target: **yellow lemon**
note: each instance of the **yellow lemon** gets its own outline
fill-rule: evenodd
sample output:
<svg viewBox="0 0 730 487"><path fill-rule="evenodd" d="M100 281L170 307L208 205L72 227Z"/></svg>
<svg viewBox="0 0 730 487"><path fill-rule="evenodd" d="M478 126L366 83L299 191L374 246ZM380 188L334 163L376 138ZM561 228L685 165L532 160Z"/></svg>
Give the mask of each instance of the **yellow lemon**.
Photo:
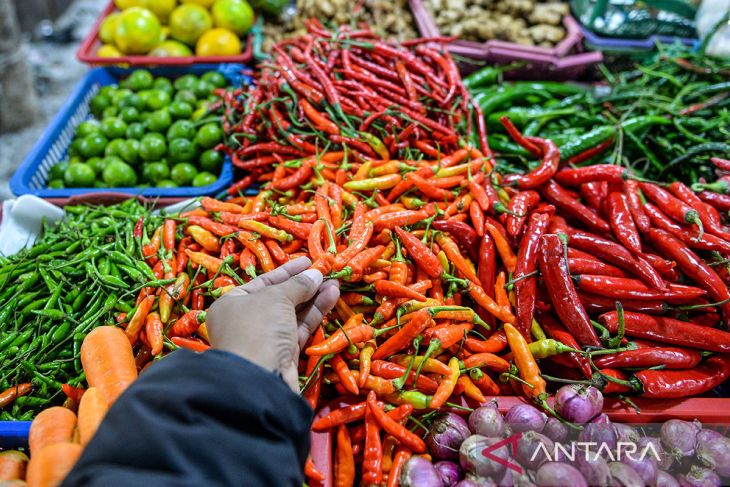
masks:
<svg viewBox="0 0 730 487"><path fill-rule="evenodd" d="M147 0L115 0L115 4L120 10L124 10L131 7L144 7Z"/></svg>
<svg viewBox="0 0 730 487"><path fill-rule="evenodd" d="M159 21L155 15L150 11L146 9L137 7L132 7L125 10L121 13L116 26L114 39L117 46L122 52L129 54L143 54L148 52L152 49L160 42L161 34L161 30Z"/></svg>
<svg viewBox="0 0 730 487"><path fill-rule="evenodd" d="M239 36L245 35L250 29L254 22L254 13L252 8L246 0L217 0L213 6L212 11L213 19L216 27L227 28Z"/></svg>
<svg viewBox="0 0 730 487"><path fill-rule="evenodd" d="M115 11L105 18L100 25L99 30L99 37L102 43L106 44L110 44L114 42L114 37L117 23L119 19L120 13Z"/></svg>
<svg viewBox="0 0 730 487"><path fill-rule="evenodd" d="M108 58L121 57L122 53L114 46L109 44L105 44L97 50L97 57Z"/></svg>
<svg viewBox="0 0 730 487"><path fill-rule="evenodd" d="M192 56L193 53L189 47L175 40L166 40L154 48L149 54L150 56L163 57L183 57Z"/></svg>
<svg viewBox="0 0 730 487"><path fill-rule="evenodd" d="M208 9L214 4L215 0L179 0L184 4L194 4L199 5Z"/></svg>
<svg viewBox="0 0 730 487"><path fill-rule="evenodd" d="M210 15L206 9L198 5L190 4L178 6L171 14L169 18L169 23L171 36L176 39L189 45L194 45L201 35L212 28L212 20Z"/></svg>
<svg viewBox="0 0 730 487"><path fill-rule="evenodd" d="M229 30L222 28L215 28L208 31L200 37L196 45L196 55L201 56L231 56L240 54L242 47L241 42L237 35Z"/></svg>
<svg viewBox="0 0 730 487"><path fill-rule="evenodd" d="M167 22L168 18L171 13L177 6L177 0L145 0L146 4L145 6L155 14L158 18L163 23Z"/></svg>

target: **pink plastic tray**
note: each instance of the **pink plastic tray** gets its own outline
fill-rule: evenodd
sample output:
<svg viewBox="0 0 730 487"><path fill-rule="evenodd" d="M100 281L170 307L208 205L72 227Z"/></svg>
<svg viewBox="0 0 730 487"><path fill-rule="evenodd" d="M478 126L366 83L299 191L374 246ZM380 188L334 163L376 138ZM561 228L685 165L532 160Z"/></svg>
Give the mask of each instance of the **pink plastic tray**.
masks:
<svg viewBox="0 0 730 487"><path fill-rule="evenodd" d="M705 424L719 424L728 422L728 410L730 410L730 398L697 398L670 400L632 399L642 412L638 415L635 410L615 398L605 398L604 405L604 411L614 422L642 424L661 422L671 419L698 420ZM329 430L322 432L312 432L311 441L311 457L318 470L324 474L325 479L323 483L310 483L311 487L332 487L333 473L332 455L333 435ZM528 403L524 398L512 396L493 396L498 402L498 409L504 413L517 403ZM363 401L362 397L349 397L332 403L326 406L317 414L317 418L324 416L332 410L354 403ZM548 401L552 406L552 398Z"/></svg>
<svg viewBox="0 0 730 487"><path fill-rule="evenodd" d="M495 63L506 63L521 61L528 63L524 68L510 73L521 78L564 79L574 79L581 75L588 66L601 62L603 57L601 52L581 53L583 35L579 24L571 15L564 17L563 22L566 32L565 38L553 48L529 46L497 40L492 40L482 43L472 41L458 40L448 43L448 50L454 55L472 59L477 63L463 63L460 67L465 74L478 68L478 64ZM408 0L421 35L425 37L437 37L441 35L433 19L426 8L422 0Z"/></svg>
<svg viewBox="0 0 730 487"><path fill-rule="evenodd" d="M99 29L101 24L106 17L116 10L113 0L111 0L107 6L97 19L91 30L78 49L76 55L80 62L95 65L117 65L122 64L134 66L163 65L182 65L206 63L240 63L245 64L250 62L253 57L253 38L250 34L245 41L244 52L236 56L197 56L175 57L159 57L140 55L129 55L112 58L96 56L96 52L102 45L99 39Z"/></svg>

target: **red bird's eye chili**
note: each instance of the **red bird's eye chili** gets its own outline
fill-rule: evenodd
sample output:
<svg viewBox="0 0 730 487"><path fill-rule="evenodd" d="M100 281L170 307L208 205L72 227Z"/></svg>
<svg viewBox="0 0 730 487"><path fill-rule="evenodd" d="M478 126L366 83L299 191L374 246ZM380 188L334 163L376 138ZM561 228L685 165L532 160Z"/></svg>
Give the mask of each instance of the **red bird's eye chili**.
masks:
<svg viewBox="0 0 730 487"><path fill-rule="evenodd" d="M363 451L362 476L363 483L367 485L376 485L380 483L382 479L382 468L381 468L383 452L380 436L380 428L370 407L368 406L365 416L365 443Z"/></svg>
<svg viewBox="0 0 730 487"><path fill-rule="evenodd" d="M558 235L548 234L540 238L541 250L539 254L539 267L550 299L560 319L570 331L580 345L600 346L601 344L595 331L592 326L587 314L579 299L570 277L564 253L563 243Z"/></svg>
<svg viewBox="0 0 730 487"><path fill-rule="evenodd" d="M533 213L530 217L525 233L520 243L516 267L513 279L517 282L514 283L516 319L515 326L525 337L529 337L533 319L537 292L537 277L532 275L537 269L537 264L540 240L542 236L546 231L551 217L546 214Z"/></svg>
<svg viewBox="0 0 730 487"><path fill-rule="evenodd" d="M394 229L402 245L407 250L410 257L418 266L422 270L428 275L433 278L439 278L444 272L443 266L433 252L415 236L399 227L395 227Z"/></svg>
<svg viewBox="0 0 730 487"><path fill-rule="evenodd" d="M540 195L536 191L530 190L519 192L510 201L508 207L509 213L506 214L505 223L505 228L508 235L514 239L518 237L530 211L540 202Z"/></svg>
<svg viewBox="0 0 730 487"><path fill-rule="evenodd" d="M476 260L479 244L479 237L474 229L466 223L452 220L437 220L432 223L432 227L436 230L444 231L449 233L469 255L472 259Z"/></svg>

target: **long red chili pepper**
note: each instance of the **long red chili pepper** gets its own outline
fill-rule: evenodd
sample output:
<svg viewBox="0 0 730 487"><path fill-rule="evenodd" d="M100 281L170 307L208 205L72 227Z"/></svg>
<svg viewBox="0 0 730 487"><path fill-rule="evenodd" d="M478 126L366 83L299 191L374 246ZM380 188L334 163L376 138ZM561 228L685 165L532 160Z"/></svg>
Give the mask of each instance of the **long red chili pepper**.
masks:
<svg viewBox="0 0 730 487"><path fill-rule="evenodd" d="M596 333L592 326L585 310L579 300L578 295L571 280L564 255L563 244L559 236L552 234L542 235L540 240L541 250L539 257L539 267L551 301L562 321L574 336L580 345L600 346L600 342Z"/></svg>
<svg viewBox="0 0 730 487"><path fill-rule="evenodd" d="M600 233L606 233L610 232L610 225L591 209L580 203L568 192L551 179L543 188L543 196L549 201L568 215L584 224L593 231Z"/></svg>
<svg viewBox="0 0 730 487"><path fill-rule="evenodd" d="M443 266L433 252L415 236L399 227L395 227L394 229L401 243L407 250L409 255L419 267L428 275L433 278L439 278L444 272Z"/></svg>
<svg viewBox="0 0 730 487"><path fill-rule="evenodd" d="M540 195L536 191L530 190L519 192L510 201L508 207L510 213L507 214L505 221L505 229L510 237L515 238L519 235L531 209L535 207L540 202Z"/></svg>
<svg viewBox="0 0 730 487"><path fill-rule="evenodd" d="M641 396L649 398L675 398L701 395L711 390L724 382L730 375L730 355L724 354L710 357L697 367L687 370L646 370L635 373L635 377L641 385Z"/></svg>
<svg viewBox="0 0 730 487"><path fill-rule="evenodd" d="M730 242L708 233L704 233L700 235L698 230L690 230L689 227L680 225L668 217L654 205L647 203L644 208L653 226L659 229L667 231L684 242L687 246L700 250L704 250L717 251L723 253L730 253Z"/></svg>
<svg viewBox="0 0 730 487"><path fill-rule="evenodd" d="M574 337L560 324L554 318L550 313L538 313L539 324L547 336L568 346L579 350L580 346ZM568 353L570 361L578 367L586 378L592 377L592 369L589 361L587 357L583 355L573 352Z"/></svg>
<svg viewBox="0 0 730 487"><path fill-rule="evenodd" d="M670 217L681 223L696 224L702 234L703 226L698 211L676 198L670 193L657 185L652 183L640 183L641 191Z"/></svg>
<svg viewBox="0 0 730 487"><path fill-rule="evenodd" d="M655 301L682 302L691 301L705 295L705 290L695 287L669 283L667 291L658 291L635 279L607 276L581 275L573 275L573 279L579 289L585 292L618 299L631 299Z"/></svg>
<svg viewBox="0 0 730 487"><path fill-rule="evenodd" d="M625 195L618 192L612 192L608 195L607 202L607 207L609 216L609 220L615 236L624 246L636 254L641 253L641 243L638 231L634 223Z"/></svg>
<svg viewBox="0 0 730 487"><path fill-rule="evenodd" d="M594 363L599 367L620 368L639 368L662 367L665 369L691 369L697 366L702 359L702 354L698 351L680 348L664 347L654 347L652 348L644 348L619 352L615 354L605 355L594 359Z"/></svg>
<svg viewBox="0 0 730 487"><path fill-rule="evenodd" d="M520 243L517 264L513 279L514 279L516 319L515 327L529 340L536 300L537 284L537 276L531 276L536 270L538 266L537 262L540 240L549 225L550 215L545 214L533 213L530 217L525 234Z"/></svg>
<svg viewBox="0 0 730 487"><path fill-rule="evenodd" d="M609 164L596 164L583 167L562 169L555 174L555 180L562 185L575 186L590 182L603 181L613 183L620 184L628 178L630 173L629 170L621 166Z"/></svg>
<svg viewBox="0 0 730 487"><path fill-rule="evenodd" d="M652 340L657 342L718 352L730 352L730 333L724 331L666 317L653 316L634 312L625 312L624 319L625 335ZM610 331L615 333L619 328L618 313L614 311L603 314L599 318L599 322L605 326Z"/></svg>
<svg viewBox="0 0 730 487"><path fill-rule="evenodd" d="M730 294L726 285L716 272L682 242L667 232L657 229L651 229L647 235L653 246L665 255L677 262L678 267L691 279L707 292L712 299L718 302L723 302L719 306L723 312L723 322L726 328L730 323Z"/></svg>

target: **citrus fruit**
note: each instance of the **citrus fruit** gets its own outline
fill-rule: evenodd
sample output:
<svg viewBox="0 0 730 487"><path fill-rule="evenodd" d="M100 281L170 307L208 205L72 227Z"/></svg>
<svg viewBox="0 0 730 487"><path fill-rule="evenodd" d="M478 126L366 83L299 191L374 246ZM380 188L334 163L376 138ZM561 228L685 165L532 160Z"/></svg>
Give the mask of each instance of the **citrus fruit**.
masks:
<svg viewBox="0 0 730 487"><path fill-rule="evenodd" d="M191 184L193 180L197 174L197 170L191 163L179 163L174 166L171 171L170 174L171 179L178 185L186 185Z"/></svg>
<svg viewBox="0 0 730 487"><path fill-rule="evenodd" d="M222 153L218 151L210 150L205 150L200 156L199 165L201 170L212 173L218 173L223 163L224 157Z"/></svg>
<svg viewBox="0 0 730 487"><path fill-rule="evenodd" d="M176 188L179 186L173 181L168 179L164 179L166 180L159 181L156 186L156 187L161 188Z"/></svg>
<svg viewBox="0 0 730 487"><path fill-rule="evenodd" d="M100 41L104 44L113 44L116 27L120 14L119 12L113 12L102 21L99 28L99 37Z"/></svg>
<svg viewBox="0 0 730 487"><path fill-rule="evenodd" d="M193 107L189 103L177 101L173 101L169 106L168 109L172 117L176 119L189 119L193 112Z"/></svg>
<svg viewBox="0 0 730 487"><path fill-rule="evenodd" d="M192 56L193 54L192 50L184 44L175 40L167 40L162 42L151 51L149 53L150 56L163 57L183 57Z"/></svg>
<svg viewBox="0 0 730 487"><path fill-rule="evenodd" d="M127 123L119 118L115 117L109 117L102 121L101 126L101 133L109 139L115 139L120 138L124 136L128 127Z"/></svg>
<svg viewBox="0 0 730 487"><path fill-rule="evenodd" d="M114 46L109 44L105 44L97 50L96 55L102 58L109 58L120 57L124 54L120 51Z"/></svg>
<svg viewBox="0 0 730 487"><path fill-rule="evenodd" d="M126 139L120 147L120 157L126 162L132 164L136 164L139 160L139 153L140 141L133 139Z"/></svg>
<svg viewBox="0 0 730 487"><path fill-rule="evenodd" d="M82 163L73 163L69 165L64 174L64 183L69 187L89 187L93 185L96 176L93 169L89 165Z"/></svg>
<svg viewBox="0 0 730 487"><path fill-rule="evenodd" d="M151 113L147 121L147 127L150 131L155 132L165 132L169 128L172 123L171 117L168 110L162 109Z"/></svg>
<svg viewBox="0 0 730 487"><path fill-rule="evenodd" d="M198 5L188 4L177 7L171 14L169 20L170 32L172 37L180 41L193 46L201 35L212 28L212 20L208 10Z"/></svg>
<svg viewBox="0 0 730 487"><path fill-rule="evenodd" d="M147 0L115 0L115 4L120 10L124 10L133 7L144 7Z"/></svg>
<svg viewBox="0 0 730 487"><path fill-rule="evenodd" d="M239 55L242 49L242 45L240 40L236 34L229 30L224 28L216 28L208 31L201 36L197 42L195 51L197 56L232 56Z"/></svg>
<svg viewBox="0 0 730 487"><path fill-rule="evenodd" d="M103 154L108 143L108 139L100 133L96 133L85 136L80 142L78 147L80 155L85 158L89 158Z"/></svg>
<svg viewBox="0 0 730 487"><path fill-rule="evenodd" d="M75 133L76 137L84 137L89 135L101 132L101 124L96 120L87 120L82 122L78 125Z"/></svg>
<svg viewBox="0 0 730 487"><path fill-rule="evenodd" d="M158 183L169 178L170 171L167 165L163 162L154 162L148 163L143 166L143 175L146 180L153 183Z"/></svg>
<svg viewBox="0 0 730 487"><path fill-rule="evenodd" d="M252 7L244 0L217 0L214 4L211 10L215 26L228 29L238 36L243 36L249 31L254 22L254 13Z"/></svg>
<svg viewBox="0 0 730 487"><path fill-rule="evenodd" d="M223 137L223 132L217 123L209 123L204 125L200 128L195 136L194 141L199 146L205 149L210 149L219 143Z"/></svg>
<svg viewBox="0 0 730 487"><path fill-rule="evenodd" d="M199 5L201 6L209 9L215 2L215 0L181 0L182 5L183 4L192 4Z"/></svg>
<svg viewBox="0 0 730 487"><path fill-rule="evenodd" d="M109 142L105 149L104 154L105 157L109 157L113 156L117 157L121 157L123 150L122 148L125 142L125 139L114 139Z"/></svg>
<svg viewBox="0 0 730 487"><path fill-rule="evenodd" d="M119 115L121 119L127 123L132 123L138 121L140 118L140 114L138 109L132 106L123 108L119 111Z"/></svg>
<svg viewBox="0 0 730 487"><path fill-rule="evenodd" d="M154 77L151 72L145 69L139 69L134 71L133 71L126 81L127 81L126 86L130 89L134 91L149 90L153 85L154 81Z"/></svg>
<svg viewBox="0 0 730 487"><path fill-rule="evenodd" d="M215 71L210 71L205 73L201 77L201 79L209 83L218 88L222 88L226 86L226 79L224 75L219 72Z"/></svg>
<svg viewBox="0 0 730 487"><path fill-rule="evenodd" d="M160 21L166 22L171 12L176 8L177 4L177 0L145 0L145 6L157 16Z"/></svg>
<svg viewBox="0 0 730 487"><path fill-rule="evenodd" d="M140 139L144 134L146 130L144 124L137 122L129 124L124 136L128 139Z"/></svg>
<svg viewBox="0 0 730 487"><path fill-rule="evenodd" d="M209 185L215 183L218 178L214 175L208 172L200 172L193 178L192 185L194 187L201 187Z"/></svg>
<svg viewBox="0 0 730 487"><path fill-rule="evenodd" d="M136 185L137 181L137 176L133 168L124 162L118 161L110 161L103 170L103 179L106 184L111 187L130 187Z"/></svg>
<svg viewBox="0 0 730 487"><path fill-rule="evenodd" d="M163 91L167 93L171 96L174 94L174 89L171 81L166 78L160 77L156 78L153 84L153 89Z"/></svg>
<svg viewBox="0 0 730 487"><path fill-rule="evenodd" d="M139 149L139 156L145 161L154 161L159 160L164 156L167 151L167 146L166 141L163 135L158 133L148 133L141 139Z"/></svg>
<svg viewBox="0 0 730 487"><path fill-rule="evenodd" d="M64 189L65 187L64 181L61 179L53 179L55 180L50 180L48 183L48 189Z"/></svg>
<svg viewBox="0 0 730 487"><path fill-rule="evenodd" d="M143 54L148 52L154 48L160 41L161 32L160 29L160 23L156 16L149 10L138 7L132 7L121 12L116 26L114 39L117 46L122 52L129 54Z"/></svg>
<svg viewBox="0 0 730 487"><path fill-rule="evenodd" d="M197 152L194 143L186 139L179 139L173 139L169 144L169 150L168 154L169 158L172 162L186 162L194 160Z"/></svg>
<svg viewBox="0 0 730 487"><path fill-rule="evenodd" d="M150 93L145 101L146 105L149 110L156 110L161 109L169 105L171 101L171 96L168 92L161 90L150 90Z"/></svg>
<svg viewBox="0 0 730 487"><path fill-rule="evenodd" d="M86 161L86 164L90 166L94 170L95 174L100 176L105 168L107 163L107 158L93 157Z"/></svg>
<svg viewBox="0 0 730 487"><path fill-rule="evenodd" d="M50 168L48 175L48 180L54 180L63 179L65 172L69 165L69 162L65 161L61 161Z"/></svg>

